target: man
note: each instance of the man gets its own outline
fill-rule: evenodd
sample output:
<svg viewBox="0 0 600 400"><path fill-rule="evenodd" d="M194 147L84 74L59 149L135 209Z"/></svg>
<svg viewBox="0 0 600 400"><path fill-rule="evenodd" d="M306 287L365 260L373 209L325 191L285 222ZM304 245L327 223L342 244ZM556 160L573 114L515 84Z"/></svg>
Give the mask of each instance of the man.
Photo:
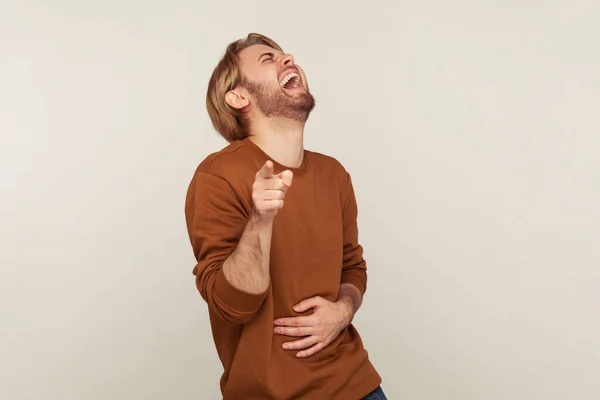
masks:
<svg viewBox="0 0 600 400"><path fill-rule="evenodd" d="M193 270L198 290L207 303L215 345L224 369L220 384L224 400L286 400L290 399L335 400L386 399L380 386L381 378L369 360L358 333L351 323L366 289L366 265L358 239L357 206L350 176L336 159L303 149L304 125L315 104L302 69L273 40L257 33L230 44L212 75L207 92L207 108L214 126L230 145L208 156L198 167L189 186L185 207L187 228L197 263Z"/></svg>

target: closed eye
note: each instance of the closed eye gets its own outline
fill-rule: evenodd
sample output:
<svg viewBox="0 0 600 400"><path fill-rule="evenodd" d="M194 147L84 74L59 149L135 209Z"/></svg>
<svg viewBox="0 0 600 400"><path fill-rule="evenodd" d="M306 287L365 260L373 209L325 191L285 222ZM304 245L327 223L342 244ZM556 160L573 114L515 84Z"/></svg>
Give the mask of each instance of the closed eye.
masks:
<svg viewBox="0 0 600 400"><path fill-rule="evenodd" d="M256 60L262 63L263 63L266 61L272 62L274 59L275 54L271 52L267 52L269 53L264 53L260 55L260 57Z"/></svg>

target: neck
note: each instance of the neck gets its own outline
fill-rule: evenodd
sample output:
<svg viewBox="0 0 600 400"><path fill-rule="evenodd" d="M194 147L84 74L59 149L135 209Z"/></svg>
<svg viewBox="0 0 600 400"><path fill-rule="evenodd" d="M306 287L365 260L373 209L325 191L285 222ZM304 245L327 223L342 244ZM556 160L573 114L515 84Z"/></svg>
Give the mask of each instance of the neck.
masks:
<svg viewBox="0 0 600 400"><path fill-rule="evenodd" d="M304 148L303 141L304 122L296 121L283 118L262 118L253 121L249 138L276 162L291 168L297 168L302 165Z"/></svg>

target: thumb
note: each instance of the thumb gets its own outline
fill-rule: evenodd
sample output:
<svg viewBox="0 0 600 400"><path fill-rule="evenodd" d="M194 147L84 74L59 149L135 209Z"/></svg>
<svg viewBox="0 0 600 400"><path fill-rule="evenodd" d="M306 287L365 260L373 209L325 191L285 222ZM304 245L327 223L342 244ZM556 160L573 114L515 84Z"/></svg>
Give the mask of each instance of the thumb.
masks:
<svg viewBox="0 0 600 400"><path fill-rule="evenodd" d="M279 176L283 181L286 186L289 187L292 185L293 181L293 172L289 170L285 170L279 174Z"/></svg>
<svg viewBox="0 0 600 400"><path fill-rule="evenodd" d="M322 303L324 299L319 296L316 296L302 301L293 307L294 311L298 312L302 312L307 310L310 309L319 307Z"/></svg>
<svg viewBox="0 0 600 400"><path fill-rule="evenodd" d="M273 175L273 170L274 166L272 161L268 160L269 161L266 161L262 168L258 171L258 175L260 178L267 179L271 178Z"/></svg>

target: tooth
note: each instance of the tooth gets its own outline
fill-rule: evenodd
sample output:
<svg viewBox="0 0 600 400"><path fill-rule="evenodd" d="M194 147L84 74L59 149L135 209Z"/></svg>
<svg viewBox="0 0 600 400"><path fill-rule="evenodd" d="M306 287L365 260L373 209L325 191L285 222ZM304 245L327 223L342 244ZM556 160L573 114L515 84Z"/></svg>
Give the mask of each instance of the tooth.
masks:
<svg viewBox="0 0 600 400"><path fill-rule="evenodd" d="M298 74L293 72L291 72L282 79L280 83L281 87L284 87L291 79L295 79L294 83L294 87L298 87L298 86L300 82L300 78Z"/></svg>

